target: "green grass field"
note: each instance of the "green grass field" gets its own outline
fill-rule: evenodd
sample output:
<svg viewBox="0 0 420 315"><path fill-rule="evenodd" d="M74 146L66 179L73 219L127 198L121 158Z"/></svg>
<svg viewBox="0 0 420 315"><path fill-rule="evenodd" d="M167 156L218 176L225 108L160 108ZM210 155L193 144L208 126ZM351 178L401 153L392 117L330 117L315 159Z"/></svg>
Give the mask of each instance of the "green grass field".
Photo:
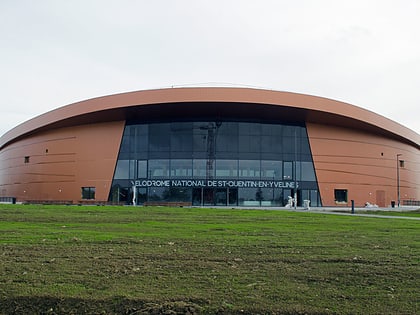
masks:
<svg viewBox="0 0 420 315"><path fill-rule="evenodd" d="M0 205L0 314L214 314L419 314L420 244L420 220L391 219L284 211L149 207L65 206Z"/></svg>

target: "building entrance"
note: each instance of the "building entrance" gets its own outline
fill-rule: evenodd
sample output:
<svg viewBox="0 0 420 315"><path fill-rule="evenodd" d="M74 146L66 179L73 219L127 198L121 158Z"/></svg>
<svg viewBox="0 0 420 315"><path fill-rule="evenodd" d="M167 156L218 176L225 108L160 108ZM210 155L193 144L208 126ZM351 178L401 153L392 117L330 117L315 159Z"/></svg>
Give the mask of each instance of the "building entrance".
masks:
<svg viewBox="0 0 420 315"><path fill-rule="evenodd" d="M196 206L236 206L238 202L238 188L194 188L192 193L193 205Z"/></svg>
<svg viewBox="0 0 420 315"><path fill-rule="evenodd" d="M183 202L190 203L194 206L204 206L208 207L217 206L229 206L234 207L238 206L251 207L257 207L261 206L268 207L287 207L290 202L290 198L294 198L295 189L269 188L248 188L226 187L147 187L122 187L116 184L111 193L115 202L129 204L142 205L148 202ZM306 201L310 201L310 206L316 207L321 205L318 192L317 190L309 189L298 189L296 192L297 202L297 207L303 207Z"/></svg>

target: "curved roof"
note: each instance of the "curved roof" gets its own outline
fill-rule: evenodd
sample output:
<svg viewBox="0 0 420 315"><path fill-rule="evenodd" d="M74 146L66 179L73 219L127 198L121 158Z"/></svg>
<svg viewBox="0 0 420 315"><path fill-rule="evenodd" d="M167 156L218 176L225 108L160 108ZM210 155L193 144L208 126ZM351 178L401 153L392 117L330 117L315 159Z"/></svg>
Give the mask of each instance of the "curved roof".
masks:
<svg viewBox="0 0 420 315"><path fill-rule="evenodd" d="M303 121L344 126L381 134L411 144L420 149L420 136L415 132L389 119L368 110L342 102L315 96L279 91L245 88L238 88L209 87L205 88L173 88L130 92L94 98L64 106L36 117L21 124L4 134L0 139L0 148L8 144L34 132L75 125L88 123L136 119L158 120L174 118L181 119L189 118L206 117L256 118L286 121Z"/></svg>

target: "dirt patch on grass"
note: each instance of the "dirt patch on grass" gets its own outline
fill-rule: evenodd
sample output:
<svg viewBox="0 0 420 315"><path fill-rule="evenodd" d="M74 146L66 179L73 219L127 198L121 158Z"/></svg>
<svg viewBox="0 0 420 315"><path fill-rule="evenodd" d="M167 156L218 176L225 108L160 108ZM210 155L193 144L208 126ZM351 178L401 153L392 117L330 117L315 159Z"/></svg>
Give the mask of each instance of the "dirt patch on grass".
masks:
<svg viewBox="0 0 420 315"><path fill-rule="evenodd" d="M202 314L209 303L206 301L169 301L161 303L146 301L132 300L124 298L117 298L105 300L89 300L73 298L33 297L17 297L8 299L0 299L0 303L1 307L0 314L66 314L128 314L132 315L137 314L172 314Z"/></svg>

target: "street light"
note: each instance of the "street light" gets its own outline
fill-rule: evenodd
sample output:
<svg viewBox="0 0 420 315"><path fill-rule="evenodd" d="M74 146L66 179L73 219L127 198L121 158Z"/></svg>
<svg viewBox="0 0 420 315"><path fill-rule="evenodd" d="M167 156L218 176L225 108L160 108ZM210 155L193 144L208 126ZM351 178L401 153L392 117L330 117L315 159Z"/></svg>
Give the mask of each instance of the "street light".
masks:
<svg viewBox="0 0 420 315"><path fill-rule="evenodd" d="M294 209L297 209L297 201L298 203L297 196L297 138L296 129L297 127L295 125L294 130Z"/></svg>
<svg viewBox="0 0 420 315"><path fill-rule="evenodd" d="M396 155L397 165L397 206L400 207L400 182L399 165L399 156L403 155L402 154L398 154Z"/></svg>

